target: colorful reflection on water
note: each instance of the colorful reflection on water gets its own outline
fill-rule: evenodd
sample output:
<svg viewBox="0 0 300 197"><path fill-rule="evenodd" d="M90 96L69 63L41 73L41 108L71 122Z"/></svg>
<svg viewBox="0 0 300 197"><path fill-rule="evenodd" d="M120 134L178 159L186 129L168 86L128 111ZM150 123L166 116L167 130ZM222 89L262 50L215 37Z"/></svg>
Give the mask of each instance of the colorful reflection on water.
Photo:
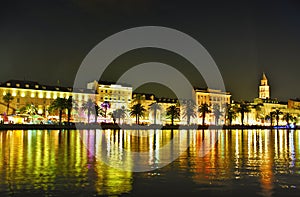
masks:
<svg viewBox="0 0 300 197"><path fill-rule="evenodd" d="M78 131L40 130L29 130L27 131L0 131L0 196L65 196L130 195L134 196L157 195L181 195L197 196L206 194L213 195L228 195L243 194L267 196L286 195L300 195L300 131L274 130L178 130L151 130L147 131L125 130L82 130ZM123 171L112 167L100 160L104 156L110 158L110 164L117 164L122 163L133 169L137 162L127 153L145 153L148 159L140 161L140 165L153 166L154 171L140 172ZM154 169L158 164L168 161L175 150L175 146L170 142L176 138L173 136L179 136L176 142L183 153L171 163L162 168ZM172 150L161 155L161 147L172 146ZM184 145L189 146L186 150Z"/></svg>

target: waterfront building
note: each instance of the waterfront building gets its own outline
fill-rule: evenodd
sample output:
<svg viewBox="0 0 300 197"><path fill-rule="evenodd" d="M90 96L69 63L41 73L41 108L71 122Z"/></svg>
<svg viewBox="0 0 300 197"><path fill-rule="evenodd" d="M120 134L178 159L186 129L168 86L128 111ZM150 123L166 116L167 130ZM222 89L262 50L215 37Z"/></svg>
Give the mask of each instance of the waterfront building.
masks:
<svg viewBox="0 0 300 197"><path fill-rule="evenodd" d="M37 110L37 114L38 114L44 117L49 116L49 112L48 109L51 103L58 97L63 98L68 98L71 96L74 101L76 101L77 105L80 106L90 98L94 96L94 93L90 90L84 89L80 89L74 90L70 87L52 86L39 84L38 82L30 81L10 80L0 84L0 113L5 113L7 104L1 99L8 93L12 94L13 99L9 106L8 115L13 114L18 114L21 108L29 104L34 105Z"/></svg>
<svg viewBox="0 0 300 197"><path fill-rule="evenodd" d="M208 104L210 107L212 112L208 114L208 115L205 120L206 125L207 124L215 124L215 117L213 111L213 109L214 105L218 105L220 107L220 111L223 115L220 117L219 124L224 124L225 122L225 116L224 118L226 104L230 104L231 102L231 96L230 92L224 92L220 90L210 89L202 89L196 88L195 91L195 100L197 107L202 105L203 104ZM198 113L197 123L200 124L202 123L202 117L198 116L200 115Z"/></svg>
<svg viewBox="0 0 300 197"><path fill-rule="evenodd" d="M101 106L104 102L109 103L109 108L108 106L107 112L108 116L107 116L105 121L111 121L111 118L109 114L113 113L113 111L119 109L123 108L126 109L126 117L123 121L128 122L130 119L129 114L127 109L129 109L131 105L132 99L132 87L111 83L113 82L100 82L94 81L87 84L87 88L90 90L95 90L96 94L95 100L98 106Z"/></svg>
<svg viewBox="0 0 300 197"><path fill-rule="evenodd" d="M300 99L298 98L294 99L289 99L288 102L288 108L291 109L300 109Z"/></svg>
<svg viewBox="0 0 300 197"><path fill-rule="evenodd" d="M278 101L278 99L269 97L271 96L270 88L267 77L263 72L262 78L260 82L259 88L258 97L253 100L253 102L246 102L247 106L248 106L249 112L245 113L245 117L244 121L245 125L270 125L271 123L270 117L271 113L277 110L281 112L279 115L279 125L286 125L286 121L284 119L284 115L288 113L294 117L295 117L295 120L290 122L297 122L298 117L300 113L299 107L300 105L300 101L296 99L295 100L291 99L287 102ZM241 114L237 113L237 115L234 121L233 120L233 124L241 124ZM239 103L234 103L235 107L239 107ZM273 116L273 124L276 122Z"/></svg>
<svg viewBox="0 0 300 197"><path fill-rule="evenodd" d="M138 93L134 92L132 97L132 101L131 106L135 105L135 104L139 103L146 109L145 113L143 117L141 117L140 122L144 124L155 124L153 123L160 124L170 124L171 122L166 116L167 108L172 105L176 105L178 101L177 99L167 98L156 98L154 94ZM154 110L152 106L152 105L156 104L157 108L156 113ZM173 121L177 124L181 122L178 120Z"/></svg>
<svg viewBox="0 0 300 197"><path fill-rule="evenodd" d="M263 73L261 81L259 88L259 98L264 99L269 99L270 97L270 88L268 84L268 80L265 74L266 73Z"/></svg>

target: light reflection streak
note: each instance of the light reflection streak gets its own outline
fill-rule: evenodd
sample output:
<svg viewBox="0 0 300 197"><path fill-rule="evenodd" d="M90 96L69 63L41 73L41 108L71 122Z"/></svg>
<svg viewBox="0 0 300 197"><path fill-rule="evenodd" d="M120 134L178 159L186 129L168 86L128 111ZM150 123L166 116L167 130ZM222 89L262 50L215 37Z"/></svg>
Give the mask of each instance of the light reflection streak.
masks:
<svg viewBox="0 0 300 197"><path fill-rule="evenodd" d="M300 186L299 182L293 183L285 178L289 175L300 174L300 139L299 130L292 131L280 130L199 130L195 131L179 130L149 130L147 136L145 131L117 130L104 130L60 131L56 130L50 131L30 130L32 131L0 131L1 148L0 153L0 176L4 178L0 182L1 191L7 191L22 192L24 189L47 192L63 191L66 187L81 190L88 188L100 195L118 195L124 193L130 193L133 189L133 173L117 170L96 159L101 158L101 154L108 154L113 162L125 161L128 167L132 168L135 164L131 157L123 151L144 151L149 157L145 164L150 165L155 169L160 162L164 162L164 158L160 158L162 146L167 145L174 135L179 135L176 142L180 144L179 149L184 148L188 143L190 149L173 162L181 165L172 165L166 168L169 169L175 166L192 174L185 175L194 181L197 185L208 184L212 181L225 187L234 181L244 181L251 178L250 185L254 182L259 184L260 194L264 196L273 196L274 188L282 186L288 188ZM174 148L163 157L169 158ZM102 151L103 143L107 144L106 149ZM211 148L208 154L204 155L207 148ZM161 171L165 169L157 169Z"/></svg>

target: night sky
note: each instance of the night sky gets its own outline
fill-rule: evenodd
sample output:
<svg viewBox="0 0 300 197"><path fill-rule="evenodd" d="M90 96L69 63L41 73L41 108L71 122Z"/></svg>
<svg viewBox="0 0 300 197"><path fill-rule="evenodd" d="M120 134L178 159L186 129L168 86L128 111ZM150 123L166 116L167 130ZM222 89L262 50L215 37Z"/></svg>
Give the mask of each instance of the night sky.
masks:
<svg viewBox="0 0 300 197"><path fill-rule="evenodd" d="M263 71L268 76L271 87L271 97L285 101L290 98L300 97L300 66L300 4L298 0L270 1L259 0L239 1L193 1L159 0L35 0L17 1L11 0L6 2L2 1L0 8L0 66L0 82L12 79L37 81L42 84L55 85L59 79L61 86L72 86L78 68L84 58L91 49L101 41L110 35L129 28L149 25L170 27L188 34L200 42L207 50L213 58L218 66L225 82L226 90L231 92L234 100L251 100L257 96L259 81ZM205 87L205 83L200 78L194 77L188 62L177 55L167 51L150 49L142 49L126 53L115 60L101 79L113 82L127 69L139 63L150 61L158 61L167 63L184 72L194 86ZM157 86L146 86L139 90L160 93L154 90ZM162 91L159 96L166 96Z"/></svg>

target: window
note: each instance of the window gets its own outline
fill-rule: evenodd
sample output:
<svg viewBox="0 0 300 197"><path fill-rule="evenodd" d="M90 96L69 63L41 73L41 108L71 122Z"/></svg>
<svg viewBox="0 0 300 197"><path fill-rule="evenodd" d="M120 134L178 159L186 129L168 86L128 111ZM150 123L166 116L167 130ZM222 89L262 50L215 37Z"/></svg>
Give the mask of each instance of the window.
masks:
<svg viewBox="0 0 300 197"><path fill-rule="evenodd" d="M29 88L29 84L25 84L25 87L28 88Z"/></svg>
<svg viewBox="0 0 300 197"><path fill-rule="evenodd" d="M16 87L20 87L20 84L16 84Z"/></svg>

